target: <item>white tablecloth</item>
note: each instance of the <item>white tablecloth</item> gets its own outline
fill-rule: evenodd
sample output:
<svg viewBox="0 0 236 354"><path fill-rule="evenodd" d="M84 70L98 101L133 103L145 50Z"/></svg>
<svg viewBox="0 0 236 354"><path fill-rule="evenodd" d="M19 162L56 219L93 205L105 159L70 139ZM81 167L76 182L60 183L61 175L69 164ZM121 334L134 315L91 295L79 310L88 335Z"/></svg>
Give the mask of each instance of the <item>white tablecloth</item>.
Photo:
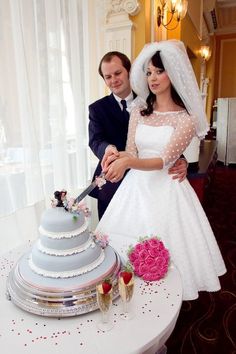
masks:
<svg viewBox="0 0 236 354"><path fill-rule="evenodd" d="M112 307L112 319L114 323L113 329L107 332L98 331L97 323L101 315L99 311L75 317L61 319L41 317L25 312L6 299L5 293L7 276L14 263L28 246L25 246L0 256L0 354L28 353L33 354L53 353L73 354L78 353L101 354L112 354L153 353L164 344L174 328L182 302L182 288L180 276L176 268L171 264L167 277L161 281L148 284L137 278L134 295L131 304L135 314L135 318L125 321L118 316L121 309L121 299L116 300Z"/></svg>

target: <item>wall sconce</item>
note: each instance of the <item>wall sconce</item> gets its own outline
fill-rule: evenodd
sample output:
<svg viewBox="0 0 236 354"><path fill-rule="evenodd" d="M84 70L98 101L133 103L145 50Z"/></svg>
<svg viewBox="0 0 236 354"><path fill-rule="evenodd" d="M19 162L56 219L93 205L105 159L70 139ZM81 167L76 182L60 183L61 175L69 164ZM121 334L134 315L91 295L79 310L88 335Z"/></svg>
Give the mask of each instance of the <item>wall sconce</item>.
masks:
<svg viewBox="0 0 236 354"><path fill-rule="evenodd" d="M206 104L208 92L208 88L209 84L210 83L209 78L206 77L206 61L210 59L211 53L210 47L206 45L202 45L200 49L200 55L202 59L201 65L200 82L200 90L202 95L203 103L206 110Z"/></svg>
<svg viewBox="0 0 236 354"><path fill-rule="evenodd" d="M188 5L188 1L186 0L159 0L159 2L157 8L157 23L158 27L163 26L168 30L174 30L178 25L181 20L185 17L187 10ZM176 26L172 27L173 28L168 27L173 19L174 18L177 22ZM167 21L166 23L164 22L167 17ZM168 16L169 14L169 18L168 20Z"/></svg>
<svg viewBox="0 0 236 354"><path fill-rule="evenodd" d="M206 61L210 59L211 55L211 51L209 46L203 45L205 46L201 46L200 51L201 59L202 57L203 61Z"/></svg>

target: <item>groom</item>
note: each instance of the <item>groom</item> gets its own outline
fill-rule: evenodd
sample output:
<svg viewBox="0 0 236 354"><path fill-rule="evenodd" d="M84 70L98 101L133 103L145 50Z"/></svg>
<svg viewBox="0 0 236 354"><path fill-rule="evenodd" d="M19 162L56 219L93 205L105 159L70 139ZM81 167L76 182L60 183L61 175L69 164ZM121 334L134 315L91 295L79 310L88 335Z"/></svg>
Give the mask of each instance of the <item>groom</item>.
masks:
<svg viewBox="0 0 236 354"><path fill-rule="evenodd" d="M131 66L130 61L126 55L117 51L113 51L104 55L100 62L98 70L111 92L111 94L100 99L93 103L89 107L89 145L94 154L98 157L99 161L94 174L93 179L100 174L102 170L101 165L101 161L104 155L108 156L111 154L118 154L118 151L124 151L126 143L128 129L129 115L127 111L136 95L131 89L129 78L129 74ZM98 217L101 218L114 194L121 182L113 183L108 180L102 189L95 188L89 195L98 200ZM180 182L186 177L187 167L187 160L179 159L172 168L168 169L170 174L176 174L172 177L175 179L178 178Z"/></svg>

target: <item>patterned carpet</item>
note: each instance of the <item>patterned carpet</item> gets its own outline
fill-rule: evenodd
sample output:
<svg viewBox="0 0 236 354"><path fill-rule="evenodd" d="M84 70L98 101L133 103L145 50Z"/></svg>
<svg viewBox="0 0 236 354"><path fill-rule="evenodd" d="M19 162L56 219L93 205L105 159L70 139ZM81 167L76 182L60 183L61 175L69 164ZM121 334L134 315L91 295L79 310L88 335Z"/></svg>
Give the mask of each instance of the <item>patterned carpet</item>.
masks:
<svg viewBox="0 0 236 354"><path fill-rule="evenodd" d="M217 165L214 178L211 182L206 199L204 204L204 208L209 219L227 267L227 273L220 278L222 288L219 292L213 293L202 292L197 300L193 301L185 301L182 306L176 326L171 336L167 342L168 354L236 354L236 167L226 167Z"/></svg>

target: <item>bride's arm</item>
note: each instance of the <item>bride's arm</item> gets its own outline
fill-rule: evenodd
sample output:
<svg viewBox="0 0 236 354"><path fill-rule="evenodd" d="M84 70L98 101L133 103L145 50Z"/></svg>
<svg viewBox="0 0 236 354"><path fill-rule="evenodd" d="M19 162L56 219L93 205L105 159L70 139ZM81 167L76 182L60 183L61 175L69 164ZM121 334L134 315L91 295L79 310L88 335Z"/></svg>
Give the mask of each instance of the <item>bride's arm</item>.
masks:
<svg viewBox="0 0 236 354"><path fill-rule="evenodd" d="M109 179L118 179L124 170L129 169L134 169L150 171L151 170L159 170L168 167L176 161L189 144L195 134L194 118L189 116L187 118L185 115L184 119L180 120L177 125L171 137L170 141L167 145L163 150L159 157L151 158L146 158L142 159L131 155L120 157L120 158L112 163L109 169L108 174Z"/></svg>
<svg viewBox="0 0 236 354"><path fill-rule="evenodd" d="M131 113L129 124L127 139L126 144L125 152L129 154L134 157L137 157L138 155L137 148L135 142L135 135L139 119L140 115L140 108L135 108Z"/></svg>
<svg viewBox="0 0 236 354"><path fill-rule="evenodd" d="M134 158L130 158L126 160L126 164L127 168L130 168L144 170L153 170L157 169L157 170L161 169L165 167L169 167L178 159L189 144L195 134L194 117L186 116L184 118L180 119L171 137L170 141L163 150L159 157L153 158L142 159Z"/></svg>

